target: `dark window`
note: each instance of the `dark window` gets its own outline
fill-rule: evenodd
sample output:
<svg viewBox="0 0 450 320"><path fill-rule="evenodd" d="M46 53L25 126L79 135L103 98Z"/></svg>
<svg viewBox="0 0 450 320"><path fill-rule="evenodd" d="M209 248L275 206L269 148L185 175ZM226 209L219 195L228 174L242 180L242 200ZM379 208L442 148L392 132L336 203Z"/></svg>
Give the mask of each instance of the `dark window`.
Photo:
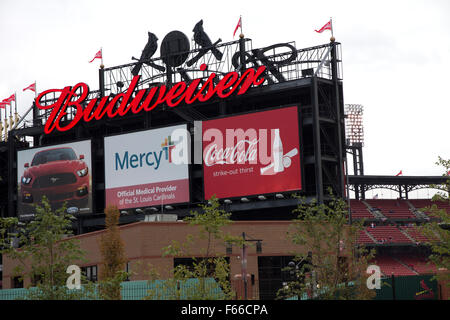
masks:
<svg viewBox="0 0 450 320"><path fill-rule="evenodd" d="M25 287L23 285L23 280L19 277L14 277L12 280L12 288L21 288Z"/></svg>
<svg viewBox="0 0 450 320"><path fill-rule="evenodd" d="M42 276L37 274L36 274L31 277L31 282L33 287L35 286L42 281Z"/></svg>
<svg viewBox="0 0 450 320"><path fill-rule="evenodd" d="M282 270L288 267L288 262L293 261L294 257L292 256L259 256L258 259L259 285L259 294L261 300L273 300L276 298L278 290L282 288L283 284L287 282L292 280L292 276L289 271Z"/></svg>
<svg viewBox="0 0 450 320"><path fill-rule="evenodd" d="M129 262L127 262L125 268L125 272L127 273L127 277L126 277L125 281L130 281L129 276L131 272L131 263Z"/></svg>
<svg viewBox="0 0 450 320"><path fill-rule="evenodd" d="M87 280L94 282L97 282L98 278L97 277L97 265L92 265L94 266L81 267L83 275L87 278Z"/></svg>

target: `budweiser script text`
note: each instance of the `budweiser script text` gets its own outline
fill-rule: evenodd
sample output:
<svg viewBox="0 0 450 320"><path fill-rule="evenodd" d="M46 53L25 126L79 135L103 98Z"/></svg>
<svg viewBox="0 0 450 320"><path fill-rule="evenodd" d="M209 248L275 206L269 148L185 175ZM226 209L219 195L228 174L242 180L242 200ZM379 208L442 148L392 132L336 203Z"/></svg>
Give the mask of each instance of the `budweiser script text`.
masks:
<svg viewBox="0 0 450 320"><path fill-rule="evenodd" d="M252 86L261 86L265 80L262 75L267 67L261 66L256 70L252 68L246 70L241 76L236 72L227 73L216 85L214 81L216 74L212 72L203 85L199 86L202 79L194 79L189 85L184 82L179 82L168 88L164 85L143 89L136 91L134 98L131 98L139 82L140 76L138 75L133 78L127 92L118 94L114 97L106 96L100 99L96 98L89 101L86 106L85 101L89 93L88 85L80 82L73 87L68 86L62 89L51 89L40 93L36 99L36 107L42 110L52 110L45 124L44 131L47 135L54 130L65 131L72 129L81 119L88 123L92 120L99 120L106 116L112 118L119 116L124 116L129 112L136 114L142 111L150 111L164 103L169 107L176 107L182 102L190 105L196 101L205 102L213 97L226 98L237 91L236 95L242 95ZM54 104L46 105L41 103L46 95L60 92L59 98ZM66 121L66 116L76 110L73 119ZM205 71L208 66L201 64L200 70Z"/></svg>

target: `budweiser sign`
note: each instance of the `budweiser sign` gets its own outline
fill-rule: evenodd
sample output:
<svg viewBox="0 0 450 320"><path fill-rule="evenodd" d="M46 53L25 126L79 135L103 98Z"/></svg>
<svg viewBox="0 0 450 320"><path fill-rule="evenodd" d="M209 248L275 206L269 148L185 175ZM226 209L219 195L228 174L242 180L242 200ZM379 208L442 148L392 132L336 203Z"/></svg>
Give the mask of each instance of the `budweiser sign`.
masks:
<svg viewBox="0 0 450 320"><path fill-rule="evenodd" d="M261 66L257 69L250 68L240 75L236 72L229 72L217 81L215 73L211 73L204 83L200 85L202 79L195 79L189 84L183 81L177 83L170 87L164 85L156 86L146 89L136 90L141 75L134 76L127 91L114 96L107 96L100 98L95 98L85 103L89 93L89 88L87 84L81 82L72 87L68 86L62 89L51 89L40 93L36 99L36 107L42 110L52 110L45 124L44 131L47 135L54 130L65 131L72 129L75 125L81 121L89 122L93 120L100 120L105 117L112 118L118 116L122 117L129 113L137 114L143 111L150 111L163 104L169 107L175 107L182 103L189 104L207 101L214 97L226 98L233 94L242 95L252 86L261 86L265 80L263 76L266 66ZM48 94L60 93L59 97L55 103L48 105L40 104ZM75 108L74 117L68 121L64 121L66 115L73 112ZM202 63L200 70L205 71L208 67Z"/></svg>

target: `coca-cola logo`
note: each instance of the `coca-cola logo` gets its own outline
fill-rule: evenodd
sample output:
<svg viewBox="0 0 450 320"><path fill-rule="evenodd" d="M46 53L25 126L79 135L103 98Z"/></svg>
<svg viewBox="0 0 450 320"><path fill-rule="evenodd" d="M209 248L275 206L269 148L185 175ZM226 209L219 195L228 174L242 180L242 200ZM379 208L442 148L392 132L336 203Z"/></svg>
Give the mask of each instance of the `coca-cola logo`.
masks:
<svg viewBox="0 0 450 320"><path fill-rule="evenodd" d="M203 156L205 166L210 167L215 165L234 164L248 165L248 164L265 166L260 168L260 175L271 175L279 173L290 167L293 157L298 155L298 149L294 148L285 154L283 151L283 143L281 137L279 128L267 129L248 129L244 131L241 129L229 129L225 130L225 138L222 134L222 131L215 128L210 128L203 133L203 141L213 141L204 147ZM259 137L256 136L258 131Z"/></svg>
<svg viewBox="0 0 450 320"><path fill-rule="evenodd" d="M252 140L244 140L238 141L234 147L228 147L224 148L219 147L216 143L212 144L205 149L204 156L204 164L207 166L211 166L217 164L232 164L237 163L242 164L246 163L257 164L257 146L258 140L254 139Z"/></svg>

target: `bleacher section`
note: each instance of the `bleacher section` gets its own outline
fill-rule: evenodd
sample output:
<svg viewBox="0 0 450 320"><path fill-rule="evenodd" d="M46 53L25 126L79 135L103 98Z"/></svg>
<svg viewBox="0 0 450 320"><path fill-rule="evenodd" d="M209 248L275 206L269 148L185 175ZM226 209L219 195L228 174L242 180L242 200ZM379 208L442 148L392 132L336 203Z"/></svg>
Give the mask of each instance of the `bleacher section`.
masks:
<svg viewBox="0 0 450 320"><path fill-rule="evenodd" d="M425 223L430 220L427 215L419 212L418 209L436 204L440 208L450 211L450 206L448 203L431 201L430 199L407 200L399 199L378 199L362 200L350 199L350 206L352 214L352 219L366 219L366 228L359 236L358 243L369 245L418 245L434 240L438 238L428 239L411 223Z"/></svg>
<svg viewBox="0 0 450 320"><path fill-rule="evenodd" d="M350 202L350 206L352 214L352 218L355 219L373 219L375 218L368 209L367 207L363 202L359 200L351 199Z"/></svg>
<svg viewBox="0 0 450 320"><path fill-rule="evenodd" d="M378 209L383 215L389 219L400 220L412 219L416 219L416 217L410 209L407 202L404 200L382 199L371 199L366 201L369 205L375 209Z"/></svg>
<svg viewBox="0 0 450 320"><path fill-rule="evenodd" d="M430 213L422 209L428 207L429 207L435 204L436 205L438 209L446 209L450 214L450 206L448 203L437 201L432 201L429 199L411 199L413 200L408 200L416 209L417 210L423 211L424 213L428 215Z"/></svg>
<svg viewBox="0 0 450 320"><path fill-rule="evenodd" d="M366 231L374 238L375 238L378 244L394 244L392 243L401 244L412 244L413 242L399 229L395 226L371 226L366 228Z"/></svg>
<svg viewBox="0 0 450 320"><path fill-rule="evenodd" d="M433 274L437 272L437 268L436 267L433 263L429 262L425 256L416 254L404 254L400 255L397 255L396 258L402 262L410 268L420 274Z"/></svg>
<svg viewBox="0 0 450 320"><path fill-rule="evenodd" d="M380 268L382 273L386 276L391 276L392 274L396 276L402 276L417 275L417 272L404 265L400 262L389 256L385 255L380 255L375 258L371 263L378 265Z"/></svg>
<svg viewBox="0 0 450 320"><path fill-rule="evenodd" d="M375 243L371 237L367 234L365 230L361 230L358 238L357 243L362 244L375 244Z"/></svg>
<svg viewBox="0 0 450 320"><path fill-rule="evenodd" d="M401 226L400 229L404 232L405 232L412 238L417 242L429 242L437 239L432 239L428 238L424 235L414 226Z"/></svg>

